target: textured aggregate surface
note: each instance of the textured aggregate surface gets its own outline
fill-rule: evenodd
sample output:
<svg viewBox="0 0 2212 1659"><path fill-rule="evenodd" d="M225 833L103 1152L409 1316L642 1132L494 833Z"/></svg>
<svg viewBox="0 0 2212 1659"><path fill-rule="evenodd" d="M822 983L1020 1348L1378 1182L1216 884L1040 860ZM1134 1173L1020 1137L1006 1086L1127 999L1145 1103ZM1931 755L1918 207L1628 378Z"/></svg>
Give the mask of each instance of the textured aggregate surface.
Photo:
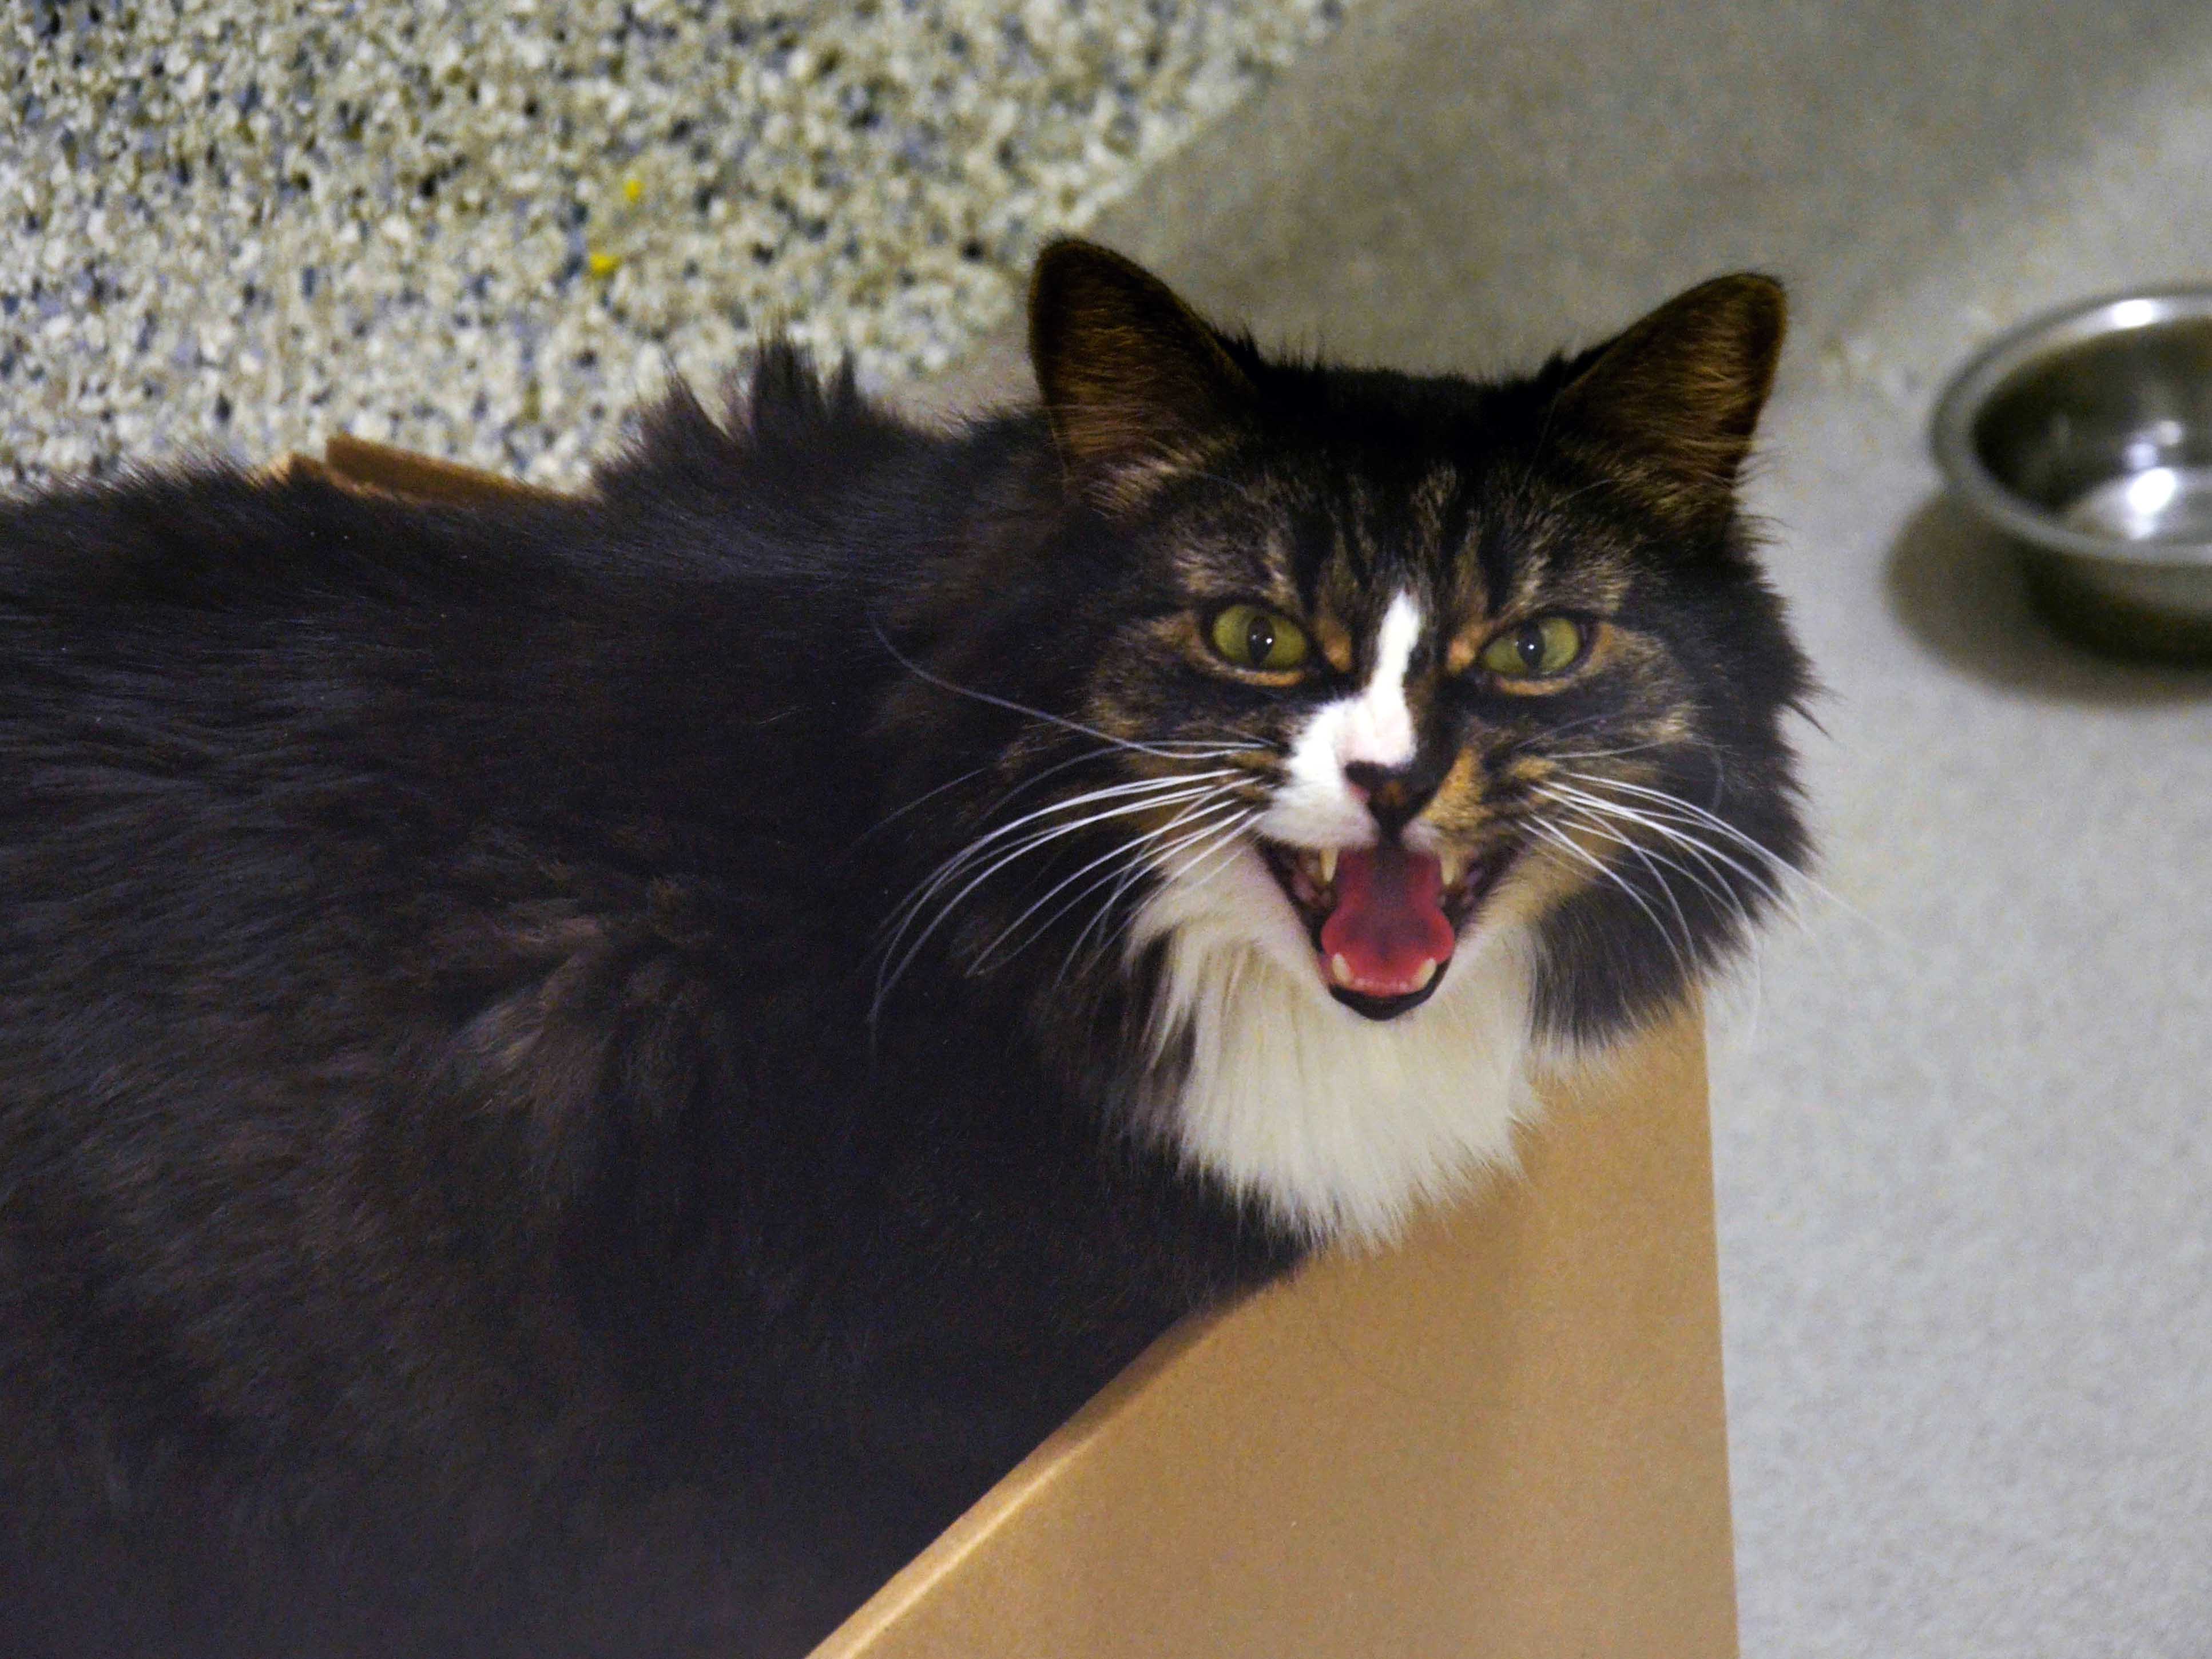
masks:
<svg viewBox="0 0 2212 1659"><path fill-rule="evenodd" d="M1334 26L1340 0L827 0L813 4L671 0L78 0L9 7L0 21L0 482L27 482L199 449L256 459L343 429L554 482L573 482L668 368L712 383L764 328L782 325L820 349L854 352L866 381L892 385L940 367L1014 306L1030 255L1048 234L1079 228L1159 159Z"/></svg>

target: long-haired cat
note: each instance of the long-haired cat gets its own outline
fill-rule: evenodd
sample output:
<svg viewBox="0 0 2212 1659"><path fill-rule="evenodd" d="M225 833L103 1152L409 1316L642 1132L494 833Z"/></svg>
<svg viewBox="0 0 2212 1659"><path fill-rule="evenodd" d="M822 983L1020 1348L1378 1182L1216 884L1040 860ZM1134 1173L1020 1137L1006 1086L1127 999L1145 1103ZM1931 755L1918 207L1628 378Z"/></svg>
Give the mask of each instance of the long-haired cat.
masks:
<svg viewBox="0 0 2212 1659"><path fill-rule="evenodd" d="M1803 848L1782 723L1807 679L1748 547L1734 489L1782 338L1780 291L1753 276L1708 282L1601 346L1500 385L1285 362L1205 325L1154 278L1100 248L1063 242L1039 263L1031 313L1041 408L945 434L915 428L772 348L724 415L675 394L582 499L457 507L210 468L63 491L0 510L0 1613L17 1654L797 1655L1171 1321L1339 1241L1373 1242L1504 1152L1531 1049L1593 1051L1677 1002L1738 945Z"/></svg>

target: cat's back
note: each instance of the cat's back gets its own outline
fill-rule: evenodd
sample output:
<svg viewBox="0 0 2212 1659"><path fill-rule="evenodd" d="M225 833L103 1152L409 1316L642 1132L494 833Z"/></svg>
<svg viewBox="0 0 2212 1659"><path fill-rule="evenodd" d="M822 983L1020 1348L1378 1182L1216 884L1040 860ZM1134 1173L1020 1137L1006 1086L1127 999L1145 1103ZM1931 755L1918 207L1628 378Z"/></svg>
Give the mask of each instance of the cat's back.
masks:
<svg viewBox="0 0 2212 1659"><path fill-rule="evenodd" d="M462 1023L535 974L634 932L697 940L740 925L768 951L784 936L822 931L824 852L849 840L878 805L854 787L891 663L864 643L892 573L913 568L930 526L895 503L942 447L831 400L808 379L763 402L752 430L733 434L679 398L590 495L429 506L298 475L280 481L217 468L138 477L0 507L0 1062L19 1080L0 1117L21 1127L38 1079L65 1076L77 1112L102 1088L134 1098L224 1066L342 1067L357 1048L397 1054L408 1034L392 1022Z"/></svg>
<svg viewBox="0 0 2212 1659"><path fill-rule="evenodd" d="M704 545L625 559L623 520L599 505L441 508L348 490L312 477L276 483L213 471L62 495L0 512L0 960L13 959L1 996L40 981L70 980L81 994L172 996L231 969L275 973L303 992L334 958L331 923L405 915L437 886L457 904L456 872L502 846L525 863L603 866L619 842L657 839L664 860L743 829L727 812L734 775L758 773L776 740L780 679L757 583Z"/></svg>
<svg viewBox="0 0 2212 1659"><path fill-rule="evenodd" d="M690 479L645 468L580 501L433 507L301 477L276 482L219 470L137 479L0 507L0 1486L61 1459L65 1492L137 1486L150 1470L256 1465L288 1471L257 1502L337 1503L363 1468L466 1489L475 1468L558 1468L610 1398L579 1324L559 1212L644 1133L618 1114L647 1100L677 1109L727 1076L759 970L842 927L817 912L823 849L871 809L849 786L876 695L865 673L823 675L820 618L861 615L895 550L846 532L881 454L826 473L752 465L735 447Z"/></svg>
<svg viewBox="0 0 2212 1659"><path fill-rule="evenodd" d="M933 471L951 449L801 378L757 387L750 425L734 432L680 396L653 418L637 447L588 494L440 506L343 486L303 470L281 480L217 467L148 475L0 506L0 860L59 836L87 847L176 833L212 816L230 833L300 829L316 812L408 827L506 824L545 835L581 829L738 839L764 791L836 770L837 746L864 733L892 666L870 634L946 537L927 509Z"/></svg>

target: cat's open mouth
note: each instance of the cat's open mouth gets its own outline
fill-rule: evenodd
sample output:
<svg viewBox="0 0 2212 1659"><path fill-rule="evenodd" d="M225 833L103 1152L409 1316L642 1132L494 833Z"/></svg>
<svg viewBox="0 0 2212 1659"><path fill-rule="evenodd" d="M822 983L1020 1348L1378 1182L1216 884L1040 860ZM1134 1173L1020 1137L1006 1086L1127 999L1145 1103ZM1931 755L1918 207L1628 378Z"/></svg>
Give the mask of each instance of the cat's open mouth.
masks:
<svg viewBox="0 0 2212 1659"><path fill-rule="evenodd" d="M1334 999L1370 1018L1388 1019L1411 1010L1433 994L1447 972L1459 933L1503 869L1503 859L1422 853L1390 842L1367 848L1316 850L1264 842L1260 844L1268 866L1307 928L1324 981Z"/></svg>

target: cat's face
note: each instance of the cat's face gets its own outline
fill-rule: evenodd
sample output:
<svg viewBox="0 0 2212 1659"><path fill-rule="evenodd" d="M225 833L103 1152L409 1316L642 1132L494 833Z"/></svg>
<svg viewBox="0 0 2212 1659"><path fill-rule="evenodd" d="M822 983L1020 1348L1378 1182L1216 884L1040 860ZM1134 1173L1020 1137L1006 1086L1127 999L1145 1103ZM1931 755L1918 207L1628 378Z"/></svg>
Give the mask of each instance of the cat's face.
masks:
<svg viewBox="0 0 2212 1659"><path fill-rule="evenodd" d="M1132 775L1191 781L1152 816L1153 862L1166 880L1217 896L1219 927L1241 929L1312 990L1365 1019L1399 1018L1442 990L1462 943L1482 927L1534 921L1590 883L1606 808L1575 803L1615 780L1649 787L1664 771L1656 751L1687 734L1692 690L1663 638L1635 615L1632 563L1595 536L1561 537L1558 489L1436 453L1376 450L1255 457L1235 475L1223 471L1160 514L1146 538L1153 586L1176 603L1123 628L1102 660L1085 712L1103 731L1165 753L1124 752Z"/></svg>
<svg viewBox="0 0 2212 1659"><path fill-rule="evenodd" d="M1208 332L1134 269L1083 249L1040 276L1039 367L1070 466L1127 543L1144 600L1098 653L1083 704L1087 722L1120 739L1131 782L1160 781L1159 805L1132 817L1179 924L1244 939L1310 992L1358 1019L1399 1020L1445 992L1463 955L1510 933L1535 977L1540 1013L1558 1036L1600 1036L1674 995L1735 943L1802 848L1777 718L1803 686L1801 664L1739 543L1731 489L1780 343L1779 291L1757 278L1723 279L1684 296L1607 350L1504 387L1274 365Z"/></svg>
<svg viewBox="0 0 2212 1659"><path fill-rule="evenodd" d="M1504 1152L1522 1054L1532 1036L1565 1048L1601 1043L1678 1004L1745 936L1804 850L1780 719L1806 689L1803 665L1744 546L1733 490L1781 339L1780 290L1753 276L1697 288L1601 349L1495 386L1276 363L1207 328L1153 278L1104 251L1069 243L1040 262L1032 349L1066 493L1080 503L1051 556L1021 555L962 601L935 686L969 693L968 720L997 723L981 808L899 925L953 915L946 939L967 973L1018 972L1074 1075L1120 1066L1136 1019L1145 1067L1120 1097L1192 1159L1316 1236L1387 1233L1419 1198ZM1085 1006L1120 1011L1103 1042L1085 1036Z"/></svg>

